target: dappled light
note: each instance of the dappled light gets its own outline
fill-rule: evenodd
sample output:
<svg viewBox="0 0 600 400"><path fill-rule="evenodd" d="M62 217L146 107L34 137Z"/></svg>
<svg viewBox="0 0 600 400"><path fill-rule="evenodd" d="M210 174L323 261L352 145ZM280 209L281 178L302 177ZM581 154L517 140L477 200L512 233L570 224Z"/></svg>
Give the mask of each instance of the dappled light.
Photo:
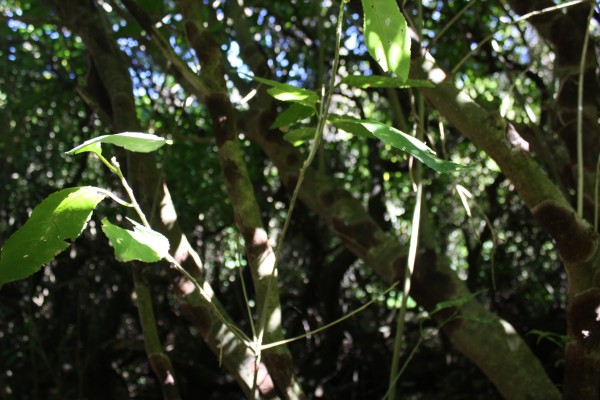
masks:
<svg viewBox="0 0 600 400"><path fill-rule="evenodd" d="M600 397L598 341L600 318L598 279L598 155L600 151L600 86L597 78L600 30L598 6L591 1L536 2L348 0L340 1L205 1L5 0L0 6L0 210L0 399L343 399L596 399Z"/></svg>

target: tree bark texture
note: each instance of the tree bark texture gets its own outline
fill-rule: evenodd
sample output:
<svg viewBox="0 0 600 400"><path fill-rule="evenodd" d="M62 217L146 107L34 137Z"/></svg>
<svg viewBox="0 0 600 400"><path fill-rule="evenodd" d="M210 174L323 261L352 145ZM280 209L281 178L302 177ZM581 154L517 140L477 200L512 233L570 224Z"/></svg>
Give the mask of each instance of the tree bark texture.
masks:
<svg viewBox="0 0 600 400"><path fill-rule="evenodd" d="M104 105L100 111L110 119L110 124L116 133L126 131L140 131L141 127L136 115L131 79L122 54L109 34L102 15L92 1L56 0L55 3L67 26L82 37L98 77L97 82L99 89L88 91L95 101L93 105ZM215 355L222 358L223 364L235 378L247 396L251 395L254 373L254 354L231 331L217 316L215 309L227 319L227 314L215 297L211 299L212 305L194 289L194 284L177 273L168 273L179 297L181 310L201 334ZM162 180L154 159L151 155L132 153L127 166L130 183L138 195L143 211L150 215L156 201L160 206L160 217L155 222L155 228L166 236L169 240L176 259L204 288L207 293L214 293L208 284L204 281L201 269L202 263L181 230L167 186ZM259 388L264 395L273 391L271 378L267 375L260 383ZM175 375L171 370L171 377Z"/></svg>
<svg viewBox="0 0 600 400"><path fill-rule="evenodd" d="M245 241L246 251L252 274L258 307L257 330L264 329L264 340L268 343L279 341L284 338L281 326L281 309L274 252L270 245L267 233L263 226L260 211L239 143L235 111L230 101L225 79L225 69L222 61L222 53L220 48L204 25L206 21L203 15L213 10L202 10L202 3L188 0L178 0L177 3L183 15L186 34L189 43L196 52L202 69L200 78L204 83L206 91L201 97L211 117L222 171L229 198L233 208L236 224ZM306 398L295 377L294 367L291 354L287 346L283 345L264 351L264 359L278 389L284 398L297 399Z"/></svg>
<svg viewBox="0 0 600 400"><path fill-rule="evenodd" d="M473 361L488 376L505 398L518 399L555 399L560 397L558 391L526 344L508 323L487 310L473 298L459 310L449 310L435 315L437 322L444 324L443 329L455 347ZM385 281L389 282L402 278L405 269L407 251L398 242L383 231L364 209L361 203L336 184L332 178L308 168L300 195L302 201L329 223L330 227L342 240L345 246L364 261ZM259 145L278 168L281 180L290 191L294 189L303 160L298 150L283 140L280 132L268 129L277 115L273 111L273 102L263 89L259 91L251 105L261 111L240 117L244 132ZM470 293L465 285L449 267L444 257L436 254L435 247L430 243L418 256L413 281L412 295L425 309L432 310L439 302L469 297ZM260 57L255 44L242 30L240 35L241 53L248 65L255 71L266 71L266 60ZM453 312L458 312L458 319L448 323L447 318ZM561 196L559 191L554 196ZM235 4L230 7L237 8Z"/></svg>
<svg viewBox="0 0 600 400"><path fill-rule="evenodd" d="M598 235L586 221L578 217L574 209L555 183L551 181L534 159L516 128L498 115L486 111L467 95L454 87L451 83L444 81L445 73L434 66L432 59L422 59L412 64L417 77L427 77L437 82L436 88L421 90L434 107L456 128L493 158L513 184L541 227L552 236L563 261L569 278L567 320L568 342L566 356L564 398L596 399L600 393L600 376L596 373L600 368L600 355L598 346L600 323L598 312L600 305L600 276L597 271L600 266L600 255L598 251Z"/></svg>
<svg viewBox="0 0 600 400"><path fill-rule="evenodd" d="M574 228L573 208L555 207L537 210L541 223L554 236L569 276L567 329L568 339L566 354L564 393L565 399L596 399L600 397L600 341L600 256L596 250L591 257L587 248L592 248L588 243L583 251L575 240L582 236L572 236L575 229L585 235L584 243L597 242L597 234L588 230L584 233ZM568 151L570 158L570 168L566 170L564 181L568 183L577 180L577 120L580 68L585 35L588 29L587 19L594 2L589 1L569 8L564 12L549 13L531 18L530 22L541 36L549 42L555 52L554 75L559 87L549 111L553 117L551 127ZM591 40L588 45L583 71L582 124L584 199L584 209L587 220L593 222L594 210L597 206L594 201L594 183L597 178L595 172L600 150L600 99L597 95L600 91L599 79L597 74L598 58ZM517 13L524 14L553 6L553 2L545 0L516 1L508 0L509 5ZM585 255L574 260L571 254L572 249ZM571 238L576 247L569 247L564 243L566 238Z"/></svg>
<svg viewBox="0 0 600 400"><path fill-rule="evenodd" d="M600 396L600 311L600 289L598 237L588 222L578 216L561 188L573 181L577 79L587 7L573 7L566 13L553 13L531 19L538 32L552 44L557 54L556 71L560 86L553 112L552 129L561 139L571 158L568 171L560 170L561 183L553 181L531 154L525 134L497 113L488 112L446 80L445 75L430 58L420 58L412 63L413 78L434 80L436 87L420 89L427 99L453 126L496 161L541 226L553 237L569 277L568 336L564 398L595 399ZM260 263L273 256L260 216L237 139L238 123L250 138L257 143L277 167L283 184L293 191L303 159L297 149L281 139L281 133L268 130L276 115L271 98L261 88L252 103L253 115L235 112L229 101L225 85L221 50L202 26L201 4L182 0L178 4L183 14L186 33L202 64L202 77L194 75L157 33L147 26L154 41L175 72L176 78L203 101L211 115L223 173L238 226L244 237L257 291L268 306L260 312L279 313L276 277L260 271ZM455 347L468 357L489 377L504 397L512 399L552 399L561 397L538 361L513 328L477 302L432 242L425 219L423 242L413 278L413 297L430 312L442 301L472 298L459 308L442 310L433 316ZM329 176L308 168L299 198L326 221L348 249L363 260L387 283L403 278L407 250L380 228L363 206ZM96 72L107 89L109 101L104 101L101 90L94 96L104 112L111 115L115 130L137 130L131 84L115 46L84 24L78 13L79 23L72 18L72 26L82 35L96 66L103 65ZM182 308L216 354L226 344L225 363L247 394L252 380L248 374L254 357L220 322L201 296L189 289L189 282L176 277L174 281L182 300ZM598 108L595 52L590 48L585 66L584 116L584 154L587 216L592 215L591 190L600 142ZM286 347L267 353L267 363L278 390L290 397L303 396L295 381L292 362ZM244 25L238 1L227 4L237 22L241 55L258 76L266 76L269 70L264 57ZM133 168L141 191L149 193L163 186L154 178L159 175L151 158L135 157ZM163 223L164 231L172 242L181 245L180 258L185 261L193 261L189 246L177 224ZM523 13L554 5L550 0L509 1L514 10ZM65 8L79 6L68 0L55 0ZM278 324L268 340L282 338ZM191 262L190 269L201 281L201 273ZM166 189L163 193L165 207L171 207ZM138 10L133 14L144 25L143 14ZM123 0L130 10L136 7L130 0Z"/></svg>

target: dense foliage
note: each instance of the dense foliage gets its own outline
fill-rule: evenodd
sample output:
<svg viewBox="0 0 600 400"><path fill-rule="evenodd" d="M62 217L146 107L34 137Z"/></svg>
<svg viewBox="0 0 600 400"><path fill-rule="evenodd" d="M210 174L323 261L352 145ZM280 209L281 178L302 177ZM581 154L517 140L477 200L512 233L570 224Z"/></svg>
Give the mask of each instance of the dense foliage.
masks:
<svg viewBox="0 0 600 400"><path fill-rule="evenodd" d="M387 397L396 344L401 370L394 392L407 399L560 398L599 398L600 280L597 223L596 169L600 152L600 16L592 1L509 0L397 2L409 26L412 57L409 78L434 82L433 86L376 87L343 81L353 75L387 75L369 54L363 33L366 1L144 0L5 0L0 6L4 23L0 28L0 245L25 224L35 206L57 190L88 185L104 188L125 199L127 194L118 178L93 153L65 154L68 150L94 137L123 132L148 132L174 141L148 155L105 146L102 155L117 158L151 225L171 241L171 254L191 275L185 277L169 263L118 262L102 228L104 218L123 227L134 215L114 202L102 201L80 237L32 277L0 286L0 399L243 398L259 392L261 398L373 399ZM420 138L444 160L468 167L442 173L426 167L378 135L363 132L350 118L388 125ZM269 81L252 80L251 75L331 95L328 122L306 102L280 102L268 94ZM304 335L303 339L262 351L263 367L253 376L257 353L244 345L232 324L251 339L264 324L264 344ZM420 225L407 313L401 311L403 284L415 220ZM312 148L314 127L326 122L312 165L298 174ZM374 300L372 305L319 333L312 332ZM291 217L288 212L299 177L304 180ZM214 297L212 304L195 289L193 279ZM396 337L399 314L405 323L403 341ZM265 269L278 253L277 274ZM336 26L342 26L341 47L336 47ZM289 223L284 242L277 248L287 218ZM330 73L338 53L339 67Z"/></svg>

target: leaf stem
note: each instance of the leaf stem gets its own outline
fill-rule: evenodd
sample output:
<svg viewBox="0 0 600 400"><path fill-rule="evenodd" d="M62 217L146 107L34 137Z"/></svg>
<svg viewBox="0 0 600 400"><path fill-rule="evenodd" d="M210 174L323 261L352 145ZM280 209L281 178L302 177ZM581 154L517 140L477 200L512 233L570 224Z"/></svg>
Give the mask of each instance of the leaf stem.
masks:
<svg viewBox="0 0 600 400"><path fill-rule="evenodd" d="M128 207L133 207L133 204L129 203L124 200L121 199L117 196L111 192L105 189L99 188L95 188L97 192L102 194L110 198L117 203L123 206Z"/></svg>
<svg viewBox="0 0 600 400"><path fill-rule="evenodd" d="M315 138L313 142L308 156L300 169L298 179L294 189L285 221L275 249L275 260L273 265L272 274L276 273L280 257L281 250L291 219L295 204L299 195L300 190L306 171L314 159L319 150L325 126L333 92L335 87L335 79L337 70L339 66L339 52L341 43L344 9L345 4L349 0L342 0L339 11L338 16L336 32L336 43L335 52L329 84L329 90L322 97L321 105ZM262 342L266 323L267 313L263 312L260 319L258 327L258 334L255 339L254 348L257 353L255 361L255 367L254 386L256 386L258 369L261 359ZM272 280L268 280L263 309L265 311L271 288ZM253 386L253 393L257 389Z"/></svg>
<svg viewBox="0 0 600 400"><path fill-rule="evenodd" d="M98 152L94 152L99 159L110 169L110 171L118 175L118 169L107 160L102 154Z"/></svg>
<svg viewBox="0 0 600 400"><path fill-rule="evenodd" d="M299 172L298 180L296 184L293 192L284 226L276 247L276 253L275 268L279 261L281 248L287 232L295 204L297 200L299 193L306 171L314 159L319 149L327 119L332 96L335 86L335 79L337 70L339 66L339 52L341 44L342 28L343 24L344 6L347 0L342 0L339 11L336 32L336 43L334 59L332 67L332 71L329 83L329 87L323 98L321 105L315 138L312 144L308 157L304 162Z"/></svg>
<svg viewBox="0 0 600 400"><path fill-rule="evenodd" d="M311 335L319 333L331 327L348 319L362 311L371 305L375 302L379 300L376 297L349 313L321 327L298 336L280 341L267 344L261 346L259 350L264 350L275 347L283 345L299 340L306 338ZM399 280L390 286L390 287L380 294L380 296L384 296L399 285Z"/></svg>
<svg viewBox="0 0 600 400"><path fill-rule="evenodd" d="M113 169L110 169L118 176L120 180L122 185L127 193L131 201L131 207L133 207L143 224L147 228L152 229L145 215L136 199L132 189L128 183L121 170L120 165L114 156L111 160Z"/></svg>

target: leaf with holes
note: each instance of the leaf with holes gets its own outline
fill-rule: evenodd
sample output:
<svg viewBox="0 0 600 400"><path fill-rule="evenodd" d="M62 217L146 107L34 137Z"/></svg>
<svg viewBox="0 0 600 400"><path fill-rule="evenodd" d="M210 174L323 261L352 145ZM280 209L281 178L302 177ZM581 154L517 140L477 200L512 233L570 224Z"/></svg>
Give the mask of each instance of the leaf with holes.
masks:
<svg viewBox="0 0 600 400"><path fill-rule="evenodd" d="M43 265L49 262L57 255L68 247L82 232L97 205L105 196L99 193L97 188L88 186L64 189L52 194L36 206L26 223L5 242L0 257L0 284L26 278L41 269Z"/></svg>
<svg viewBox="0 0 600 400"><path fill-rule="evenodd" d="M410 49L411 43L406 20L400 11L396 0L362 0L364 15L364 35L366 46L370 55L374 58L385 72L393 72L403 81L407 80L410 67Z"/></svg>
<svg viewBox="0 0 600 400"><path fill-rule="evenodd" d="M122 147L129 151L146 153L154 151L166 144L172 144L172 141L152 134L137 132L125 132L117 134L101 136L88 140L65 153L71 155L86 152L93 152L99 154L102 152L101 144L104 143L113 144L117 146Z"/></svg>
<svg viewBox="0 0 600 400"><path fill-rule="evenodd" d="M125 262L136 260L149 263L159 261L165 257L168 253L170 245L168 240L165 236L128 218L128 219L134 226L133 231L125 229L111 223L105 218L102 221L102 229L112 244L115 252L115 257L118 261Z"/></svg>

